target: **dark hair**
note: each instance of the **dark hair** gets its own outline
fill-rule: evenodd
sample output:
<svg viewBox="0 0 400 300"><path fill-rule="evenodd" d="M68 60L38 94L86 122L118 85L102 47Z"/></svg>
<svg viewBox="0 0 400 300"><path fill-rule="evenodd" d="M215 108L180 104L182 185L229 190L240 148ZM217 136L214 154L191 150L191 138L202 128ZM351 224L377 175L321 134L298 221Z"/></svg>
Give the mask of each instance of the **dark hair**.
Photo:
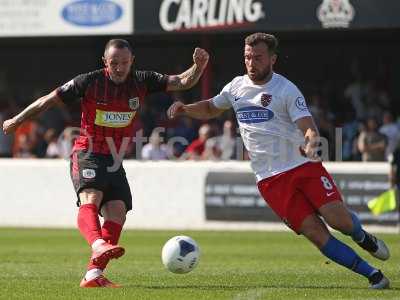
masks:
<svg viewBox="0 0 400 300"><path fill-rule="evenodd" d="M127 48L131 53L133 56L133 50L130 44L127 40L121 39L112 39L108 41L105 47L104 53L104 57L105 56L109 48L114 47L118 49L120 49Z"/></svg>
<svg viewBox="0 0 400 300"><path fill-rule="evenodd" d="M259 43L265 43L267 46L270 53L271 54L276 54L277 52L278 45L278 41L276 37L274 36L275 35L258 32L259 33L254 33L250 35L245 38L245 45L254 46L258 44Z"/></svg>

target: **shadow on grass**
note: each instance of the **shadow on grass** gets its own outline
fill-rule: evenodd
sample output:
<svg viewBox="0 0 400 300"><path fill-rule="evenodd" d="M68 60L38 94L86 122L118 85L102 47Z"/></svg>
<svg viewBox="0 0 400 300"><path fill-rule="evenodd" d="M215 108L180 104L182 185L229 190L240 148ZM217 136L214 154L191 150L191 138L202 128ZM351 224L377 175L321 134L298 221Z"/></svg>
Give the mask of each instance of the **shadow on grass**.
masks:
<svg viewBox="0 0 400 300"><path fill-rule="evenodd" d="M256 285L252 286L240 285L160 285L132 284L124 285L124 288L133 288L152 289L156 290L179 289L187 289L210 290L229 290L238 291L254 289L313 289L317 290L322 289L340 289L361 290L365 290L369 288L365 287L359 287L339 285L325 285L321 286L313 285L277 285L273 284L267 285ZM387 291L400 291L400 288L396 287L385 290Z"/></svg>

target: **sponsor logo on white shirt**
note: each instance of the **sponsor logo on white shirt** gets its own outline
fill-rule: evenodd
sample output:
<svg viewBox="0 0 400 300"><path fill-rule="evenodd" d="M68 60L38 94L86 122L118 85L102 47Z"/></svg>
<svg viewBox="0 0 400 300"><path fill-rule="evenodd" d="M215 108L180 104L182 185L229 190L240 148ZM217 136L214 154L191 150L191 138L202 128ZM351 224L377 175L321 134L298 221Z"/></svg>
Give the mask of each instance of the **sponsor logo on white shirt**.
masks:
<svg viewBox="0 0 400 300"><path fill-rule="evenodd" d="M270 120L274 117L274 113L272 111L260 106L248 106L238 109L236 113L238 121L244 123L256 123L265 122Z"/></svg>

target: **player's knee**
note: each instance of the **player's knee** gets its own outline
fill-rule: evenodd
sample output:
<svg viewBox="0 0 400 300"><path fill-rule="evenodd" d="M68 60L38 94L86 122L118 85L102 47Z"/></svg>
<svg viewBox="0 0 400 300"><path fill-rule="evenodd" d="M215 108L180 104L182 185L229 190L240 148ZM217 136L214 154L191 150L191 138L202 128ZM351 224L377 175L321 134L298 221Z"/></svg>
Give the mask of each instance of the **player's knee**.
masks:
<svg viewBox="0 0 400 300"><path fill-rule="evenodd" d="M102 200L103 194L102 192L94 189L86 189L81 192L80 191L79 197L81 205L90 204L94 204L98 207L99 207Z"/></svg>
<svg viewBox="0 0 400 300"><path fill-rule="evenodd" d="M124 202L119 200L115 201L110 201L106 203L103 205L101 210L102 214L106 220L109 220L117 223L122 225L125 223L126 217L126 207Z"/></svg>

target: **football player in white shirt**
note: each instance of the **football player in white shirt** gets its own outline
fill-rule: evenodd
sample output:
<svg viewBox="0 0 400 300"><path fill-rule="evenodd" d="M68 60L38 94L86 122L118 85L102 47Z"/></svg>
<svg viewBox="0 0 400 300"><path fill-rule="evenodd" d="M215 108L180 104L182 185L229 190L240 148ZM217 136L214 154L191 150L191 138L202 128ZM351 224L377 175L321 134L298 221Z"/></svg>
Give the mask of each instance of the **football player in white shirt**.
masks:
<svg viewBox="0 0 400 300"><path fill-rule="evenodd" d="M183 115L199 119L208 119L216 117L229 108L234 108L244 144L249 153L252 167L256 177L259 190L266 202L285 223L298 234L302 234L309 240L329 259L367 278L370 283L370 288L381 289L389 287L389 281L381 271L371 266L351 248L331 235L321 217L332 228L352 237L355 242L379 260L388 260L390 253L384 242L363 230L358 217L347 209L333 180L321 163L319 134L312 117L308 110L305 99L297 87L283 76L272 71L277 58L276 53L278 42L274 36L266 33L255 33L245 38L244 59L247 75L236 77L224 87L220 94L210 99L187 105L176 101L168 110L169 117L174 118Z"/></svg>

